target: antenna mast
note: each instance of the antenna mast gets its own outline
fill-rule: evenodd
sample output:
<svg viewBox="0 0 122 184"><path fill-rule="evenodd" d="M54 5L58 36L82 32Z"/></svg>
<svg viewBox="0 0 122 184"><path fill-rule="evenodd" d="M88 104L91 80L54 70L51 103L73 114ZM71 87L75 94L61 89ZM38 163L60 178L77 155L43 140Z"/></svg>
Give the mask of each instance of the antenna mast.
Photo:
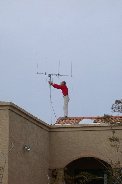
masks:
<svg viewBox="0 0 122 184"><path fill-rule="evenodd" d="M45 75L49 77L49 81L51 82L52 80L52 76L60 77L67 76L69 75L65 75L58 73L60 72L56 73L49 73L49 74L46 72L37 72L37 74L41 75ZM57 118L53 105L51 91L51 84L50 87L50 102L52 110L56 119L57 119Z"/></svg>
<svg viewBox="0 0 122 184"><path fill-rule="evenodd" d="M44 72L40 72L36 71L38 72L36 74L48 76L49 77L49 81L52 82L52 76L55 76L59 78L59 77L68 76L70 75L60 74L59 70L60 68L60 61L59 59L58 73L50 73ZM51 92L51 84L50 86L50 101L51 105L55 118L57 118L56 115L53 105L52 99L51 95L52 97ZM72 76L72 62L71 64L71 78ZM37 64L37 68L38 70L38 65Z"/></svg>

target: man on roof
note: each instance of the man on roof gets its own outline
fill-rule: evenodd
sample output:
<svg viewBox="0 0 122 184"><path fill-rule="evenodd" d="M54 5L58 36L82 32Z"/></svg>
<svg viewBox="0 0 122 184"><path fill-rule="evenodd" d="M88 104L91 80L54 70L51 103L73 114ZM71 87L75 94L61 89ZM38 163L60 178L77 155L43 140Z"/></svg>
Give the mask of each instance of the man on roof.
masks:
<svg viewBox="0 0 122 184"><path fill-rule="evenodd" d="M61 90L63 95L64 103L63 107L64 115L65 118L68 117L68 105L69 99L68 92L68 88L65 81L63 81L59 84L61 85L53 83L49 81L49 84L54 87L54 88L59 89Z"/></svg>

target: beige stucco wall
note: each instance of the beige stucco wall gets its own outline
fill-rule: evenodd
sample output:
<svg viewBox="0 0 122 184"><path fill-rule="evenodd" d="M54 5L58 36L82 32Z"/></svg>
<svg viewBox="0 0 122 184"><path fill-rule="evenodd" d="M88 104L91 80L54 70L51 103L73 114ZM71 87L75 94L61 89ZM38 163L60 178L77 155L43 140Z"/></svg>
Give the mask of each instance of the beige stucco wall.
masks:
<svg viewBox="0 0 122 184"><path fill-rule="evenodd" d="M6 160L5 169L3 179L3 184L48 184L48 175L49 169L63 168L69 163L79 158L84 157L94 157L105 161L109 163L110 160L117 161L118 159L122 162L122 153L120 155L111 145L108 138L112 136L112 131L110 126L85 125L59 126L50 126L39 120L30 114L15 105L8 103L0 104L0 150L2 154L1 159L1 164L5 163L4 161ZM122 126L114 128L116 133L115 134L120 140L120 147L121 153L122 151ZM31 150L29 152L24 149L24 145L30 146Z"/></svg>
<svg viewBox="0 0 122 184"><path fill-rule="evenodd" d="M48 127L45 126L38 123L32 118L30 118L26 115L22 115L24 114L20 112L15 112L11 110L9 112L10 123L9 130L9 145L11 152L10 150L9 157L9 184L47 184L48 182L48 178L47 173L48 175L49 161L49 136ZM29 145L31 149L29 152L24 149L24 145Z"/></svg>
<svg viewBox="0 0 122 184"><path fill-rule="evenodd" d="M2 180L3 184L7 184L8 182L8 137L9 133L8 135L9 131L9 118L8 111L7 109L3 107L2 110L0 107L0 167L2 167L4 170L3 171L0 169L0 174L3 174L3 178Z"/></svg>
<svg viewBox="0 0 122 184"><path fill-rule="evenodd" d="M122 164L122 154L119 154L116 150L116 149L110 146L110 142L108 138L112 136L112 132L110 128L111 127L103 127L97 126L99 127L91 126L93 127L82 125L78 126L80 127L52 127L50 134L50 169L59 168L63 168L69 163L74 160L78 158L85 157L95 157L105 161L109 163L111 159L117 161L119 156L119 158ZM116 133L115 135L119 137L121 141L122 139L122 126L117 128ZM122 152L122 144L120 144L120 148Z"/></svg>

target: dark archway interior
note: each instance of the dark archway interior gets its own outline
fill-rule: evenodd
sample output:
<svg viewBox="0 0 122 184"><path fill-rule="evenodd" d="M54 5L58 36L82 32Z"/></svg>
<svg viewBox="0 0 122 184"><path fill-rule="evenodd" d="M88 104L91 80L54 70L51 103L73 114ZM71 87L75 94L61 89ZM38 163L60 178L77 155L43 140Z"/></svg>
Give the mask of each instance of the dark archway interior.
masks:
<svg viewBox="0 0 122 184"><path fill-rule="evenodd" d="M68 164L65 168L65 183L68 184L104 184L104 181L107 177L107 172L110 165L104 161L101 160L93 157L85 157L78 159Z"/></svg>

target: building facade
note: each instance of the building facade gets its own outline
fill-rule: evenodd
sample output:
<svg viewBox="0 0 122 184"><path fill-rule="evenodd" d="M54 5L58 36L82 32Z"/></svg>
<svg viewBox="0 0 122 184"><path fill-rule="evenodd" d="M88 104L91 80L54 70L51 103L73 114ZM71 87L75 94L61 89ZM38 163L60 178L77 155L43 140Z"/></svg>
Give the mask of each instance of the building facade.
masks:
<svg viewBox="0 0 122 184"><path fill-rule="evenodd" d="M113 163L117 163L118 159L120 161L120 165L122 168L122 146L121 142L122 138L122 125L114 126L114 127L107 124L99 124L95 123L91 124L61 124L49 125L35 117L30 114L24 110L12 103L1 102L0 105L0 183L5 184L47 184L52 183L63 184L78 183L78 176L81 171L86 171L91 174L90 178L97 174L98 178L96 179L92 178L89 183L107 183L107 176L106 172L108 167ZM113 136L118 138L116 142L112 142L112 138ZM68 122L68 118L66 121Z"/></svg>

